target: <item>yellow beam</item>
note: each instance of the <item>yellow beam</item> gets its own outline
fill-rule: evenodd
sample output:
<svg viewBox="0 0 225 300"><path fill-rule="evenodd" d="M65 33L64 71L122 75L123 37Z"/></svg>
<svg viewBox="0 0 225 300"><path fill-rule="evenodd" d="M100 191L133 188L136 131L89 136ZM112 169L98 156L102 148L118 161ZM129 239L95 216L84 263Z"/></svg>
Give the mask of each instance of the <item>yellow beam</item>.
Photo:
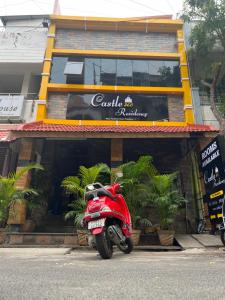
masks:
<svg viewBox="0 0 225 300"><path fill-rule="evenodd" d="M50 15L50 19L56 21L54 22L61 21L82 21L109 22L132 22L136 23L136 22L140 23L141 22L145 23L146 21L154 23L167 24L172 24L183 25L183 21L180 19L176 19L176 20L168 18L163 18L157 17L159 18L153 17L125 18L118 18L102 17L82 16L76 16L56 15L52 14L54 15Z"/></svg>
<svg viewBox="0 0 225 300"><path fill-rule="evenodd" d="M109 92L116 93L114 92L135 93L144 93L165 94L181 94L185 93L183 88L175 87L145 87L133 86L135 87L127 86L111 86L103 85L105 86L99 85L92 85L70 84L63 84L49 83L48 86L48 92L87 92L106 92L111 93Z"/></svg>
<svg viewBox="0 0 225 300"><path fill-rule="evenodd" d="M184 35L183 30L178 30L177 32L178 48L178 52L180 55L180 70L182 82L182 86L184 91L183 102L184 100L184 110L185 118L186 122L190 123L194 123L194 116L192 98L192 97L189 74L187 62L187 58L185 46L184 41Z"/></svg>
<svg viewBox="0 0 225 300"><path fill-rule="evenodd" d="M60 55L77 55L90 56L119 57L145 58L167 59L180 59L180 54L176 53L155 52L135 52L119 51L99 50L87 50L67 49L60 49L54 48L52 51L53 54Z"/></svg>
<svg viewBox="0 0 225 300"><path fill-rule="evenodd" d="M109 30L124 31L159 32L175 32L180 29L182 29L183 23L181 20L164 19L148 18L141 18L134 20L135 19L113 18L89 17L65 16L52 15L50 18L55 22L58 28L71 28L75 29L96 30Z"/></svg>
<svg viewBox="0 0 225 300"><path fill-rule="evenodd" d="M44 62L43 67L41 84L39 96L40 101L38 105L37 111L37 115L36 120L41 120L46 117L46 110L47 90L47 86L48 86L51 69L52 49L54 48L55 36L56 28L55 24L51 24L49 28L48 35L47 46L45 54Z"/></svg>

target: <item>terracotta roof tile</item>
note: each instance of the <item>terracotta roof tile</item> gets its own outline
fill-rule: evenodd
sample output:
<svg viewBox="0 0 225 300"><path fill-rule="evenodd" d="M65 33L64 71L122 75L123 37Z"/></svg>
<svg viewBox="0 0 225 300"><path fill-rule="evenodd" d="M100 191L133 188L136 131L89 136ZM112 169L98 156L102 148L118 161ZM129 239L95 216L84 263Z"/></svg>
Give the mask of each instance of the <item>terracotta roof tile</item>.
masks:
<svg viewBox="0 0 225 300"><path fill-rule="evenodd" d="M218 130L211 126L207 125L199 125L175 126L123 126L119 125L111 126L101 126L79 125L72 125L54 124L50 124L44 123L41 121L39 122L28 123L18 127L15 131L38 132L93 132L98 133L102 132L115 133L149 133L153 132L162 133L181 133L204 132L217 132Z"/></svg>
<svg viewBox="0 0 225 300"><path fill-rule="evenodd" d="M12 139L10 139L10 134L11 130L15 130L18 126L18 124L0 124L0 142L8 142Z"/></svg>

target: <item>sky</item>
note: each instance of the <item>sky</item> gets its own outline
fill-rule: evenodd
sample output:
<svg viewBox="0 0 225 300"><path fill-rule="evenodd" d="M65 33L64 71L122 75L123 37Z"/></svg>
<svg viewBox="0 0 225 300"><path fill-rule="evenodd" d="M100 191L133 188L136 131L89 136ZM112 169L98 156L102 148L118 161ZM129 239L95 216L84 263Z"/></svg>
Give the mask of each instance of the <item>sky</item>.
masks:
<svg viewBox="0 0 225 300"><path fill-rule="evenodd" d="M147 16L167 14L172 14L175 19L180 10L181 12L183 0L59 0L61 11L61 15L87 16L124 17ZM53 10L54 0L0 0L0 16L5 15L18 15L41 14L51 14Z"/></svg>

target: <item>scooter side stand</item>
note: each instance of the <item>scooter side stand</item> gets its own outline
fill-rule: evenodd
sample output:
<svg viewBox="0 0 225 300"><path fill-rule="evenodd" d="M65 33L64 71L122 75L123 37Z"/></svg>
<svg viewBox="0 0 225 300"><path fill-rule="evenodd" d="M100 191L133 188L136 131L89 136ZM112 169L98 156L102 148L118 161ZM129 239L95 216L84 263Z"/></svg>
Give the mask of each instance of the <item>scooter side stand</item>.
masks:
<svg viewBox="0 0 225 300"><path fill-rule="evenodd" d="M124 236L123 235L121 231L121 234L118 230L118 227L114 225L112 225L108 227L108 232L107 232L111 241L116 245L118 246L124 243L125 246L126 237Z"/></svg>

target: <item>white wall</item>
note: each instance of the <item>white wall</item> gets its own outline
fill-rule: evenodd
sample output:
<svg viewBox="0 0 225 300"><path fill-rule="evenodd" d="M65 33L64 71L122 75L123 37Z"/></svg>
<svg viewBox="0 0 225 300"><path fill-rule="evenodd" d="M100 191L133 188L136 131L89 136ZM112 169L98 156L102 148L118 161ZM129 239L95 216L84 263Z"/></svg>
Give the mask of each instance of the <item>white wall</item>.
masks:
<svg viewBox="0 0 225 300"><path fill-rule="evenodd" d="M219 129L219 123L216 118L211 109L210 105L201 105L201 109L203 121L204 124L208 125L212 125L217 128Z"/></svg>
<svg viewBox="0 0 225 300"><path fill-rule="evenodd" d="M42 17L41 19L29 20L20 20L8 21L4 31L0 32L0 63L14 62L27 63L42 63L43 61L46 46L47 36L47 29L42 27Z"/></svg>
<svg viewBox="0 0 225 300"><path fill-rule="evenodd" d="M37 102L34 100L26 100L25 103L23 117L24 122L27 123L32 122L36 120L37 106Z"/></svg>

